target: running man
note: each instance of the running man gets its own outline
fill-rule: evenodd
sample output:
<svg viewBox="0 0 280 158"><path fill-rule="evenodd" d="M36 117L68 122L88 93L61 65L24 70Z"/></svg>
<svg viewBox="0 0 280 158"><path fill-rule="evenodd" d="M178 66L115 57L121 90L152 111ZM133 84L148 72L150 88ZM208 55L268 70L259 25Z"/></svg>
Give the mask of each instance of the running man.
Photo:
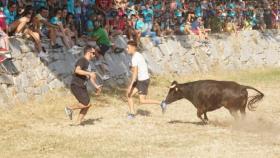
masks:
<svg viewBox="0 0 280 158"><path fill-rule="evenodd" d="M90 97L89 97L86 85L88 80L90 80L98 92L102 91L101 90L101 86L97 85L96 82L96 76L94 72L91 72L91 68L89 62L90 61L95 57L95 53L96 53L94 48L90 46L86 46L84 49L84 56L77 61L75 65L75 69L71 83L71 91L77 100L78 100L79 104L65 107L65 112L67 116L69 116L70 120L72 120L73 109L74 110L79 110L80 108L80 111L77 122L78 125L81 124L90 107L91 107L90 102Z"/></svg>
<svg viewBox="0 0 280 158"><path fill-rule="evenodd" d="M137 43L133 41L129 41L127 45L127 50L128 54L132 56L132 76L131 81L127 90L126 96L128 100L129 109L128 118L132 120L135 116L136 112L135 113L135 108L132 97L137 93L139 94L140 104L156 104L160 105L161 102L156 100L147 99L146 97L148 93L148 89L150 81L150 79L148 71L148 67L143 55L138 52L137 51Z"/></svg>

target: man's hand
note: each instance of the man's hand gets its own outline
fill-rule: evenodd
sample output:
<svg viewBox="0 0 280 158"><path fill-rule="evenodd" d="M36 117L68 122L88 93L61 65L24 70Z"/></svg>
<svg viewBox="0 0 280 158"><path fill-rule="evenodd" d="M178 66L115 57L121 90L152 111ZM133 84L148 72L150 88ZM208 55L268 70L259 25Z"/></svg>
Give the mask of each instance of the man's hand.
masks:
<svg viewBox="0 0 280 158"><path fill-rule="evenodd" d="M102 90L102 85L98 85L94 88L96 88L96 93L94 94L98 96L99 94L100 96L100 94Z"/></svg>

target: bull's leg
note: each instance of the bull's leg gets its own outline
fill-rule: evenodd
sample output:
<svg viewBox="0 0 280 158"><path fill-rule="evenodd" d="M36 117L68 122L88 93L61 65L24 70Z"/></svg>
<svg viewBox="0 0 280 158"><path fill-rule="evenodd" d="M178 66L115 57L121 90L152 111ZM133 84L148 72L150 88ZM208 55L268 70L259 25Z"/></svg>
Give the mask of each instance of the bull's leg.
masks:
<svg viewBox="0 0 280 158"><path fill-rule="evenodd" d="M247 95L245 99L244 99L242 104L243 104L240 108L241 118L244 119L246 115L246 111L247 99Z"/></svg>
<svg viewBox="0 0 280 158"><path fill-rule="evenodd" d="M237 110L233 109L231 109L229 110L231 115L233 116L235 120L238 120L239 118L239 114L238 116Z"/></svg>
<svg viewBox="0 0 280 158"><path fill-rule="evenodd" d="M242 107L241 109L240 107L241 118L244 119L246 115L246 107Z"/></svg>
<svg viewBox="0 0 280 158"><path fill-rule="evenodd" d="M208 121L208 118L206 112L204 112L204 120L207 121Z"/></svg>
<svg viewBox="0 0 280 158"><path fill-rule="evenodd" d="M206 124L207 124L207 120L206 122L202 117L202 114L205 113L200 110L197 110L197 117L202 120L203 123Z"/></svg>

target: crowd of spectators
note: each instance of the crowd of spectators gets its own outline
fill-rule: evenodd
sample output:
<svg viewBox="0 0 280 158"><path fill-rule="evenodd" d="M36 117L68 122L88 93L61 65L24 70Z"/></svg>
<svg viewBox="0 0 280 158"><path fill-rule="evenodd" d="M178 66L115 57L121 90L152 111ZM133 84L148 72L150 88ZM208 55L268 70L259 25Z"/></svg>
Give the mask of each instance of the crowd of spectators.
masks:
<svg viewBox="0 0 280 158"><path fill-rule="evenodd" d="M118 35L122 35L131 40L135 40L139 45L141 36L150 37L156 46L160 41L160 37L178 34L189 34L195 36L198 41L207 40L209 32L225 32L236 33L240 30L251 29L257 29L261 30L268 29L279 29L279 24L280 0L0 0L0 30L1 42L0 51L9 49L7 45L9 36L14 36L33 39L39 56L44 58L48 56L46 51L42 45L41 38L45 37L49 39L51 48L55 49L64 47L71 51L79 46L78 38L87 41L96 41L99 48L100 55L104 55L110 48L116 52L120 51L113 44L111 39ZM59 36L63 42L63 46L56 43Z"/></svg>

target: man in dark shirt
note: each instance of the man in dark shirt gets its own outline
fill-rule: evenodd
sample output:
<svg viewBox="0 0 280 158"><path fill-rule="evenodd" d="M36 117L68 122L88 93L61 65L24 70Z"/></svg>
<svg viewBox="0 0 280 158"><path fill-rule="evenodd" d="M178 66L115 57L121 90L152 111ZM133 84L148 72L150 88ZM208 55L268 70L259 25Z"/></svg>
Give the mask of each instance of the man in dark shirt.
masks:
<svg viewBox="0 0 280 158"><path fill-rule="evenodd" d="M90 46L86 46L84 50L84 57L80 58L76 63L75 65L75 69L72 80L71 85L71 91L80 104L76 105L70 106L65 107L65 111L67 116L69 116L70 120L72 120L72 116L73 110L81 109L78 118L78 124L81 124L87 112L91 105L90 104L90 98L87 91L86 84L89 79L95 87L98 93L99 92L101 91L101 86L96 85L96 76L94 72L90 72L91 70L89 62L91 60L95 57L95 49Z"/></svg>

